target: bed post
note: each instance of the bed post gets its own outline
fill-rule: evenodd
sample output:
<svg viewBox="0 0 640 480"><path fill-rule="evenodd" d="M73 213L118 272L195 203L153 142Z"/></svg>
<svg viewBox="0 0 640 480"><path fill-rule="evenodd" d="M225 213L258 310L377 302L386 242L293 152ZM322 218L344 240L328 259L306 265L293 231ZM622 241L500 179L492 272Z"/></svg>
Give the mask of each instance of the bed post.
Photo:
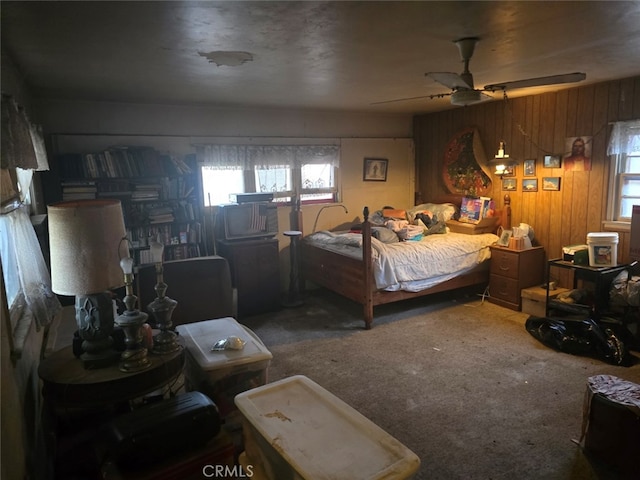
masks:
<svg viewBox="0 0 640 480"><path fill-rule="evenodd" d="M508 193L504 195L504 206L502 212L501 224L504 230L511 230L511 207L510 203L511 203L510 195Z"/></svg>
<svg viewBox="0 0 640 480"><path fill-rule="evenodd" d="M371 329L373 317L373 286L372 262L371 239L371 225L369 221L369 210L366 205L363 210L362 237L363 267L364 282L363 283L363 310L365 325L365 329Z"/></svg>

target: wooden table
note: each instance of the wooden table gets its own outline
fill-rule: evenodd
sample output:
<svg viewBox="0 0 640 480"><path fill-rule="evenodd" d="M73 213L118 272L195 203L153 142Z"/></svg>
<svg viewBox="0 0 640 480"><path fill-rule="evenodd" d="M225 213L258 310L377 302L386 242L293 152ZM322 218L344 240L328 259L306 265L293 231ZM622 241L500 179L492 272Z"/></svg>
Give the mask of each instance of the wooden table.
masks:
<svg viewBox="0 0 640 480"><path fill-rule="evenodd" d="M69 346L55 352L40 363L38 373L43 382L43 397L52 408L88 408L101 407L138 398L163 387L179 376L184 367L184 348L170 354L162 355L148 354L152 366L140 372L126 373L119 370L118 362L108 367L97 369L85 369L82 362L73 355L72 347Z"/></svg>

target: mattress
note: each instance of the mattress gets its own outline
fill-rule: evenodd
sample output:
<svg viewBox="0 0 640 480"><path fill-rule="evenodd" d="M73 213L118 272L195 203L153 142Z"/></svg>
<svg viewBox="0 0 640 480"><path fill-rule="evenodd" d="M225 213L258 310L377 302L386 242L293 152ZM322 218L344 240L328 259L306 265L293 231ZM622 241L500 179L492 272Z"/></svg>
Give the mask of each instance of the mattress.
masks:
<svg viewBox="0 0 640 480"><path fill-rule="evenodd" d="M371 239L373 262L373 272L377 288L389 291L397 291L401 290L415 292L431 287L469 271L490 258L490 251L488 247L497 241L498 237L491 233L472 235L451 232L442 234L427 235L419 241L384 243L373 237ZM304 241L312 245L355 258L362 259L362 236L358 233L321 231L305 237Z"/></svg>

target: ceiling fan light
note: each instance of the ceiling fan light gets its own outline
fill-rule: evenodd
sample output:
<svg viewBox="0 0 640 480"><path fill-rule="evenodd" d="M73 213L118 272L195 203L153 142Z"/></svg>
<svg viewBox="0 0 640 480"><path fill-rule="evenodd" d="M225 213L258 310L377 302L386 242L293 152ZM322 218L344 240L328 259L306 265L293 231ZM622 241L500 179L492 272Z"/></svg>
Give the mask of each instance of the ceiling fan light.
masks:
<svg viewBox="0 0 640 480"><path fill-rule="evenodd" d="M459 90L451 93L451 104L458 106L464 106L471 105L482 102L484 99L481 91L475 90Z"/></svg>

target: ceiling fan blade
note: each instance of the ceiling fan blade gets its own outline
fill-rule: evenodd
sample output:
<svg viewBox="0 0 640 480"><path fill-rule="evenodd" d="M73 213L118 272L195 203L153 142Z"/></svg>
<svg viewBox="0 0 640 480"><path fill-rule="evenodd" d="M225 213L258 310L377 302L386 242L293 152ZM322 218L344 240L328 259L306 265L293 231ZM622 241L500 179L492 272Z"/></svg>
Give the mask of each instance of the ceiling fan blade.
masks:
<svg viewBox="0 0 640 480"><path fill-rule="evenodd" d="M439 83L453 90L461 89L473 89L473 85L469 85L469 83L458 74L449 72L430 72L425 74L427 76Z"/></svg>
<svg viewBox="0 0 640 480"><path fill-rule="evenodd" d="M508 90L522 88L568 83L573 83L581 81L586 78L586 74L579 72L542 77L540 77L516 81L499 83L487 85L484 88L485 91Z"/></svg>
<svg viewBox="0 0 640 480"><path fill-rule="evenodd" d="M436 94L420 96L411 97L395 99L391 100L381 101L372 103L369 105L374 105L406 101L421 99L426 98L432 99L435 98L440 98L451 95L451 93L445 93L441 94Z"/></svg>

